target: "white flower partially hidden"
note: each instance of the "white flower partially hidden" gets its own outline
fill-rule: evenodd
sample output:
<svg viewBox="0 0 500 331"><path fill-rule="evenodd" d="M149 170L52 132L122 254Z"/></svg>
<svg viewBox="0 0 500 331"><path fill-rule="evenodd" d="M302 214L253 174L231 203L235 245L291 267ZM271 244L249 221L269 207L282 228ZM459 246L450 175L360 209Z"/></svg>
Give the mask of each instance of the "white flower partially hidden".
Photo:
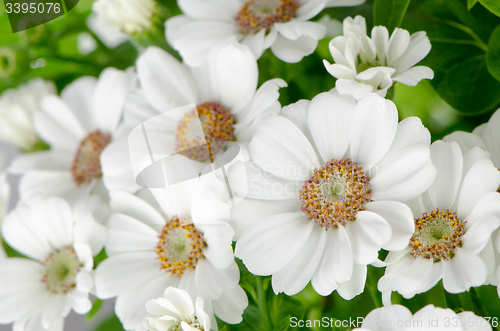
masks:
<svg viewBox="0 0 500 331"><path fill-rule="evenodd" d="M249 183L241 183L241 173L235 166L228 170L231 186L237 194L242 186L248 186L247 199L234 207L231 216L237 237L235 253L253 274L272 275L273 291L293 295L300 291L311 281L313 287L320 295L328 295L335 289L344 299L350 299L363 291L366 278L367 265L376 261L380 249L399 250L407 246L414 229L411 210L401 202L418 196L430 186L435 177L435 170L430 161L430 134L417 118L408 118L398 124L397 109L393 103L374 94L369 95L357 102L350 96L342 96L333 90L318 95L310 102L304 100L283 108L279 116L269 116L263 123L249 145L250 155L256 166L247 166Z"/></svg>
<svg viewBox="0 0 500 331"><path fill-rule="evenodd" d="M475 149L476 153L476 158L483 157L491 158L495 167L500 170L500 132L498 128L500 127L500 110L497 110L492 116L488 122L481 125L474 129L472 133L457 131L443 138L444 141L454 141L458 143L463 153L467 153L476 146L481 148L481 150ZM500 231L496 230L492 235L491 239L483 250L480 255L485 262L488 269L488 275L487 283L497 286L497 291L500 297L500 289L497 284L500 284ZM497 190L500 194L500 186Z"/></svg>
<svg viewBox="0 0 500 331"><path fill-rule="evenodd" d="M204 300L199 296L196 300L196 311L188 292L172 287L168 287L164 292L163 297L153 300L148 301L146 304L147 311L152 314L161 316L157 318L146 317L143 322L145 328L149 331L179 330L190 331L210 331L210 319L203 309Z"/></svg>
<svg viewBox="0 0 500 331"><path fill-rule="evenodd" d="M398 252L390 252L386 259L386 263L395 263L388 266L384 276L379 280L378 289L383 292L390 291L397 291L407 299L417 294L429 290L442 279L445 290L451 293L463 292L474 286L479 286L485 283L488 271L485 262L477 255L485 248L491 237L492 232L499 226L500 210L500 196L496 191L500 182L500 174L493 164L477 146L463 155L458 144L438 141L431 145L431 159L437 170L436 180L428 190L418 197L408 202L415 219L415 231L407 248Z"/></svg>
<svg viewBox="0 0 500 331"><path fill-rule="evenodd" d="M277 57L286 62L295 63L313 52L316 48L318 41L325 36L326 28L320 23L308 21L318 14L326 7L351 6L362 4L365 0L244 0L181 0L177 2L184 15L174 17L166 21L166 29L167 39L174 49L178 50L186 63L191 66L198 66L206 61L210 48L219 41L233 36L240 42L249 46L256 58L260 58L264 50L270 48Z"/></svg>
<svg viewBox="0 0 500 331"><path fill-rule="evenodd" d="M5 241L13 248L31 259L17 258L10 258L0 261L0 323L14 323L13 329L21 331L28 330L42 330L59 331L63 329L64 317L68 315L71 309L80 314L88 312L92 306L88 296L94 284L91 272L93 267L93 257L102 249L106 235L106 228L95 221L89 209L80 206L93 206L86 202L72 208L64 199L57 197L42 198L38 195L19 203L18 207L8 215L2 223L2 233Z"/></svg>
<svg viewBox="0 0 500 331"><path fill-rule="evenodd" d="M103 150L119 133L119 126L126 97L135 83L135 74L130 71L120 71L114 68L108 68L103 71L98 79L91 77L83 77L76 80L63 90L61 97L51 96L44 99L42 105L43 110L35 114L35 126L37 134L50 146L50 150L23 155L14 160L10 168L10 172L23 174L20 184L20 194L23 199L37 192L48 195L55 195L62 196L68 199L73 199L84 191L92 190L107 199L107 191L103 184L100 157Z"/></svg>
<svg viewBox="0 0 500 331"><path fill-rule="evenodd" d="M448 308L446 309L429 305L422 308L413 315L409 309L401 305L391 305L372 310L363 320L362 327L353 330L368 331L391 331L396 330L400 331L429 330L436 330L443 331L447 330L454 331L492 331L491 326L487 320L469 311L464 311L457 314L452 310Z"/></svg>
<svg viewBox="0 0 500 331"><path fill-rule="evenodd" d="M131 129L160 114L165 114L164 119L157 123L148 127L148 135L162 146L161 150L175 151L188 157L201 168L225 150L225 141L230 143L236 141L245 148L256 130L265 117L278 112L280 108L278 89L287 85L282 79L275 79L265 82L257 90L258 76L258 69L256 60L248 48L233 41L213 48L207 63L199 68L191 68L179 62L165 51L155 47L149 47L139 58L137 62L138 77L141 85L141 90L134 94L127 102L125 113L125 124ZM107 187L132 192L138 189L132 169L129 154L128 139L123 139L111 144L102 155L103 177ZM207 149L205 145L193 148L193 138L190 127L197 118L201 119L205 139L217 141ZM196 113L193 108L183 112L169 111L192 103L196 104ZM161 155L154 155L159 159Z"/></svg>
<svg viewBox="0 0 500 331"><path fill-rule="evenodd" d="M152 20L157 4L152 0L98 0L92 4L92 9L98 16L102 24L106 25L117 26L129 35L140 34L149 30L152 26Z"/></svg>
<svg viewBox="0 0 500 331"><path fill-rule="evenodd" d="M30 150L38 143L40 143L40 139L35 131L33 120L34 113L41 111L41 104L42 100L45 96L55 94L57 91L53 82L43 80L38 77L25 84L19 86L15 89L11 89L4 91L0 97L0 142L7 142L13 144L18 148L24 151Z"/></svg>
<svg viewBox="0 0 500 331"><path fill-rule="evenodd" d="M0 225L7 212L9 203L10 193L10 186L7 180L7 174L5 170L5 156L2 150L0 150ZM6 253L1 245L2 239L0 235L0 260L6 257Z"/></svg>
<svg viewBox="0 0 500 331"><path fill-rule="evenodd" d="M382 96L386 95L387 91L396 81L414 87L421 79L432 79L434 75L430 68L423 66L414 66L430 52L431 45L425 32L421 31L410 35L407 30L396 28L390 38L387 28L383 26L377 26L372 29L371 38L367 36L365 19L361 15L354 18L348 17L343 22L344 35L336 37L330 41L329 47L335 64L324 60L324 64L328 72L337 79L336 88L340 94L349 94L358 99L367 94L374 92Z"/></svg>
<svg viewBox="0 0 500 331"><path fill-rule="evenodd" d="M147 314L145 305L147 301L159 297L170 286L181 288L187 291L193 300L200 296L204 299L206 312L213 319L212 327L216 327L214 314L227 323L239 323L242 319L241 315L248 304L246 294L238 284L240 275L232 250L233 229L227 221L229 216L221 212L226 208L212 198L212 194L198 191L200 179L196 178L189 181L174 185L167 189L140 190L141 198L122 191L111 191L111 205L113 214L107 222L108 238L105 246L108 258L99 265L95 275L97 296L104 299L117 296L115 312L127 330L144 330L143 319ZM181 159L185 159L183 170L190 169L193 173L197 174L189 160L182 156L177 156ZM151 191L155 198L151 197Z"/></svg>

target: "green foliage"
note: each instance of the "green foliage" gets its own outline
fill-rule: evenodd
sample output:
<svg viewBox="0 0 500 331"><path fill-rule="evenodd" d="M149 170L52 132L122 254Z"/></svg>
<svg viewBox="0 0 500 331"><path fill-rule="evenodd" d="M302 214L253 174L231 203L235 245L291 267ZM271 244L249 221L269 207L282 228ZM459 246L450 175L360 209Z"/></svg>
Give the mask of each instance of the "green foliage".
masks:
<svg viewBox="0 0 500 331"><path fill-rule="evenodd" d="M488 70L493 77L500 81L500 26L495 29L490 38L488 44L488 48L486 56L486 61Z"/></svg>
<svg viewBox="0 0 500 331"><path fill-rule="evenodd" d="M490 11L495 14L495 15L500 16L500 2L496 0L479 0L480 3Z"/></svg>
<svg viewBox="0 0 500 331"><path fill-rule="evenodd" d="M113 314L113 315L106 319L97 326L93 331L124 331L124 330L121 323L117 317Z"/></svg>
<svg viewBox="0 0 500 331"><path fill-rule="evenodd" d="M382 25L387 27L390 33L396 28L400 26L409 4L411 0L375 0L374 7L374 26Z"/></svg>
<svg viewBox="0 0 500 331"><path fill-rule="evenodd" d="M98 313L100 309L102 304L102 300L98 299L96 299L93 304L91 309L87 314L85 318L85 319L87 322L92 320Z"/></svg>

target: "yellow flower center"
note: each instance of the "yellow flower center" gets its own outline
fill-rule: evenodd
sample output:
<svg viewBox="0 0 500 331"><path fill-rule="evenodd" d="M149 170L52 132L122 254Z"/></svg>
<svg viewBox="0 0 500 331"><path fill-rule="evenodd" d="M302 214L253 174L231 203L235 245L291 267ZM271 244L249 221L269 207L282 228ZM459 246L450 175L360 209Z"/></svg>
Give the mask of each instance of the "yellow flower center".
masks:
<svg viewBox="0 0 500 331"><path fill-rule="evenodd" d="M77 186L90 183L92 179L97 178L102 176L100 158L100 156L105 147L111 142L111 136L103 133L97 130L95 132L91 133L82 140L73 161L71 172L75 183Z"/></svg>
<svg viewBox="0 0 500 331"><path fill-rule="evenodd" d="M42 263L45 268L45 274L42 281L46 284L48 291L52 293L66 293L71 290L76 286L76 277L82 265L80 263L73 248L71 247L66 247L62 249L52 252L46 260Z"/></svg>
<svg viewBox="0 0 500 331"><path fill-rule="evenodd" d="M237 15L235 19L239 26L241 34L248 34L255 33L264 28L268 33L275 23L282 23L287 22L296 17L299 4L297 0L247 0Z"/></svg>

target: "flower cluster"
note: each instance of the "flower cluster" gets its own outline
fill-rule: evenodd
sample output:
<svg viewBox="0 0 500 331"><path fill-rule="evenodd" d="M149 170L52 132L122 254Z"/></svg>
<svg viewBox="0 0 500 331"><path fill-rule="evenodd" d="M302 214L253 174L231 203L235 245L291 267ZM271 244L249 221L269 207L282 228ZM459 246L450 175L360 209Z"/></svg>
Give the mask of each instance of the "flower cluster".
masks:
<svg viewBox="0 0 500 331"><path fill-rule="evenodd" d="M0 254L0 323L12 323L15 331L61 331L71 310L84 315L92 309L91 295L103 300L115 298L115 313L126 331L216 330L223 324L258 324L256 316L264 316L261 329L286 329L276 310L282 299L308 291L316 297L335 295L349 301L369 290L374 299L381 297L385 306L368 313L361 330L448 329L446 322L458 321L453 330L490 330L473 287L500 284L500 110L471 133L457 131L431 143L431 133L417 116L402 116L395 101L385 97L396 82L412 86L435 75L428 66L416 66L432 49L426 33L395 28L390 37L387 27L375 26L368 37L365 17L346 17L343 22L343 34L328 42L334 64L324 61L324 81L334 76L337 82L306 99L281 106L288 80L267 77L276 71L262 67L259 59L287 62L285 69L314 53L326 33L325 25L314 17L332 7L364 5L365 0L178 0L176 8L182 13L161 21L165 28L158 42L157 23L165 15L161 2L96 0L91 7L103 23L118 26L139 49L131 68L109 66L92 76L79 75L74 81L55 84L38 78L3 92L0 97L0 141L20 149L6 170L0 153L0 233L9 254ZM447 296L459 294L455 311L427 305L413 315L407 307L391 304L394 291L408 300L435 287L440 282ZM21 177L11 188L20 197L16 207L9 209L10 189L7 174ZM322 62L312 56L305 61ZM474 328L461 320L474 321ZM289 89L299 89L296 81Z"/></svg>

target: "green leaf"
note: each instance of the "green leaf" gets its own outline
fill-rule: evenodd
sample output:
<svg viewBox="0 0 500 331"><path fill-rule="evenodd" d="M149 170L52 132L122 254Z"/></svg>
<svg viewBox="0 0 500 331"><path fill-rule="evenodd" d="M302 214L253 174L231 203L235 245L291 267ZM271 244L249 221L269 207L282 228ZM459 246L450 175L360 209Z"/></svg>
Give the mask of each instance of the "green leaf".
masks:
<svg viewBox="0 0 500 331"><path fill-rule="evenodd" d="M121 323L117 317L113 314L112 316L105 320L94 329L93 331L124 331L124 329Z"/></svg>
<svg viewBox="0 0 500 331"><path fill-rule="evenodd" d="M467 9L470 10L478 1L479 0L467 0Z"/></svg>
<svg viewBox="0 0 500 331"><path fill-rule="evenodd" d="M374 7L374 26L381 25L386 26L390 32L401 25L404 16L407 10L410 0L375 0Z"/></svg>
<svg viewBox="0 0 500 331"><path fill-rule="evenodd" d="M493 77L500 81L500 26L498 26L492 34L488 43L488 49L486 57L486 61L488 70Z"/></svg>
<svg viewBox="0 0 500 331"><path fill-rule="evenodd" d="M490 11L495 14L495 15L500 16L500 2L497 0L479 0L481 4L485 7Z"/></svg>
<svg viewBox="0 0 500 331"><path fill-rule="evenodd" d="M93 304L91 309L87 314L85 319L87 322L91 320L96 316L99 311L102 304L102 300L98 299L96 299L96 300Z"/></svg>

